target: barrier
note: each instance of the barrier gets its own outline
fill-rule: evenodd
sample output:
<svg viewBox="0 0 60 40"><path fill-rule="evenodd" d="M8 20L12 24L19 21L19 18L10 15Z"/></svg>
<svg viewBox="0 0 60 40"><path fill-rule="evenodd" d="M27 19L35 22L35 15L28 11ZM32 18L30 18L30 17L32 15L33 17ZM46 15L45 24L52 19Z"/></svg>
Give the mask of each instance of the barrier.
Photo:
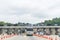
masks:
<svg viewBox="0 0 60 40"><path fill-rule="evenodd" d="M0 40L5 40L3 39L14 37L12 36L17 36L17 34L13 34L11 35L1 35Z"/></svg>
<svg viewBox="0 0 60 40"><path fill-rule="evenodd" d="M41 38L44 38L48 40L59 40L59 37L58 36L54 38L50 36L46 35L45 35L33 34L33 36L37 36Z"/></svg>
<svg viewBox="0 0 60 40"><path fill-rule="evenodd" d="M48 39L49 37L45 35L44 36L42 35L37 34L33 34L33 36L36 36Z"/></svg>

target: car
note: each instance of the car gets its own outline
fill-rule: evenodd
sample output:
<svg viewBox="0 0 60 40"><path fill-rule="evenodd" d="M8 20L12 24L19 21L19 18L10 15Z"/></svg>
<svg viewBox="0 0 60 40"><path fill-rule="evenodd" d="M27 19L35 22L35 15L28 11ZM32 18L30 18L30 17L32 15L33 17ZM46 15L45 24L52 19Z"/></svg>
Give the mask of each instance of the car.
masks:
<svg viewBox="0 0 60 40"><path fill-rule="evenodd" d="M33 32L34 33L32 28L27 28L29 29L25 29L27 30L26 33L27 36L33 36Z"/></svg>

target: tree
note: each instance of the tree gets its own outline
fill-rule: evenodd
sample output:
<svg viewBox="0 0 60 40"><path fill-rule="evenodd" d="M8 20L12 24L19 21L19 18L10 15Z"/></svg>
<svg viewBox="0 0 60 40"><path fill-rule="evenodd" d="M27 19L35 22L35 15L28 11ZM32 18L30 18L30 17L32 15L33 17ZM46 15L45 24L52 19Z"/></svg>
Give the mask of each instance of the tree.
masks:
<svg viewBox="0 0 60 40"><path fill-rule="evenodd" d="M54 18L51 20L45 20L44 24L47 26L54 26L56 23L59 27L60 25L60 18Z"/></svg>
<svg viewBox="0 0 60 40"><path fill-rule="evenodd" d="M11 23L6 23L7 26L13 26L13 24Z"/></svg>
<svg viewBox="0 0 60 40"><path fill-rule="evenodd" d="M5 24L5 22L1 21L0 24L0 26L4 26Z"/></svg>

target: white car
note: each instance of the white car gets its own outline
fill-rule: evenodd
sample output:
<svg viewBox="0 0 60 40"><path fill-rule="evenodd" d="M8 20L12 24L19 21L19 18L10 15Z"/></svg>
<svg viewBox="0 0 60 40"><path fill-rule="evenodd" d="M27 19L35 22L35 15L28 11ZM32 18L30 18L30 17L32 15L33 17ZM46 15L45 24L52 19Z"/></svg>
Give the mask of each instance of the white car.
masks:
<svg viewBox="0 0 60 40"><path fill-rule="evenodd" d="M27 28L29 29L25 29L27 30L26 33L27 36L32 36L33 34L34 33L32 28Z"/></svg>

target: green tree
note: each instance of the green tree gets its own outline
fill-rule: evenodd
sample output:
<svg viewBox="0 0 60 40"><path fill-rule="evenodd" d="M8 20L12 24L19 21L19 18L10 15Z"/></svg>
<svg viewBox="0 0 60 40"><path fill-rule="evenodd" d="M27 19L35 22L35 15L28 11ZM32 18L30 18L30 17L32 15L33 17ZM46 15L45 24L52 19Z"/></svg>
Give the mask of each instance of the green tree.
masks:
<svg viewBox="0 0 60 40"><path fill-rule="evenodd" d="M5 24L5 22L1 21L0 22L0 26L4 26Z"/></svg>

